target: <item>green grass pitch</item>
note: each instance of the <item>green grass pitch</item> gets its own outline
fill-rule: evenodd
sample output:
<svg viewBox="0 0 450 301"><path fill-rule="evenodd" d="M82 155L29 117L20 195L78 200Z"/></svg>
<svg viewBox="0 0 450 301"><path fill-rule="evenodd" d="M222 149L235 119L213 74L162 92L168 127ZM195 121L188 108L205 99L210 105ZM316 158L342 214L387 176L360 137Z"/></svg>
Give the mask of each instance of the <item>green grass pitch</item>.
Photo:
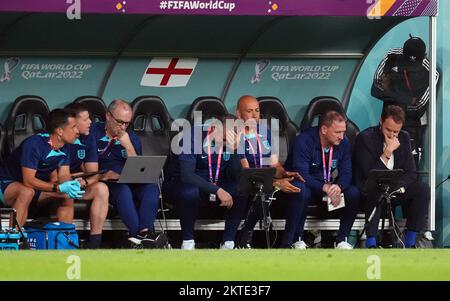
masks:
<svg viewBox="0 0 450 301"><path fill-rule="evenodd" d="M146 280L171 281L175 280L190 281L219 281L258 280L262 281L279 280L374 280L368 278L368 274L373 275L374 267L378 272L379 280L450 280L450 249L426 249L404 250L399 249L353 250L349 251L328 249L290 250L274 250L197 250L193 251L171 250L101 250L57 251L1 251L0 256L0 280L68 280L68 270L74 267L75 262L67 263L69 255L79 256L79 272L80 280Z"/></svg>

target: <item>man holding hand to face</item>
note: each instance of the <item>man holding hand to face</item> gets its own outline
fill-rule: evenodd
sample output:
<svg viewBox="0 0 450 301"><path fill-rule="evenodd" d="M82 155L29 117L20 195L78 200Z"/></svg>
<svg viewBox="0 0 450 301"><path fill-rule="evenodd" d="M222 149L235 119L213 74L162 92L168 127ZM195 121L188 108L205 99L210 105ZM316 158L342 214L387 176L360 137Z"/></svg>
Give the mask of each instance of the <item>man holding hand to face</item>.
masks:
<svg viewBox="0 0 450 301"><path fill-rule="evenodd" d="M167 238L162 234L156 235L154 228L154 224L157 214L159 203L159 187L155 184L135 184L117 183L115 182L119 177L125 164L126 159L133 156L142 155L142 146L138 137L133 131L128 129L132 119L132 110L130 104L123 100L118 99L111 102L106 113L106 123L100 122L92 124L90 133L96 141L98 157L98 169L107 171L103 176L101 180L106 182L109 189L109 201L116 207L121 218L128 229L130 237L128 239L132 248L154 248L163 245Z"/></svg>
<svg viewBox="0 0 450 301"><path fill-rule="evenodd" d="M253 168L272 167L276 168L275 178L273 180L273 186L277 187L282 191L286 193L296 193L300 192L300 188L292 184L293 180L305 182L298 172L294 172L286 171L283 166L279 161L278 154L274 153L272 149L271 132L263 122L260 122L260 109L258 100L254 96L245 95L238 100L237 107L237 114L238 118L244 121L243 131L240 135L240 139L239 157L243 168ZM257 222L262 216L262 211L261 204L251 204L243 226L240 238L239 246L242 248L251 248L253 230ZM243 200L249 202L255 196L241 196Z"/></svg>
<svg viewBox="0 0 450 301"><path fill-rule="evenodd" d="M428 207L429 195L429 186L417 180L416 168L411 150L409 133L401 130L405 120L405 113L401 107L393 105L389 105L384 109L380 119L380 126L371 127L361 132L357 137L355 145L355 168L354 172L356 185L362 191L371 169L383 169L388 170L399 169L403 169L404 172L400 179L397 187L391 187L391 192L401 187L405 188L405 193L398 195L390 201L393 208L399 205L406 207L407 222L406 226L407 230L405 242L405 247L409 248L415 246L417 234L425 225L425 219ZM377 210L367 230L367 234L366 247L373 248L377 246L377 232L381 211ZM379 194L366 195L364 206L368 218L379 197Z"/></svg>

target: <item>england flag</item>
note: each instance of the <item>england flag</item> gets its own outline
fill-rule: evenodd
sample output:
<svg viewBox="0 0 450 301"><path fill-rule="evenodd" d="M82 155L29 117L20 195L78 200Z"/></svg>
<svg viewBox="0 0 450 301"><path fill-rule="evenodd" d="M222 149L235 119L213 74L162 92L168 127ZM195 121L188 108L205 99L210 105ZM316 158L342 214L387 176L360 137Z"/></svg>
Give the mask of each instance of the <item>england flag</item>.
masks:
<svg viewBox="0 0 450 301"><path fill-rule="evenodd" d="M198 60L197 58L158 58L154 57L150 62L144 73L140 84L141 86L158 87L182 87L186 86L197 64Z"/></svg>

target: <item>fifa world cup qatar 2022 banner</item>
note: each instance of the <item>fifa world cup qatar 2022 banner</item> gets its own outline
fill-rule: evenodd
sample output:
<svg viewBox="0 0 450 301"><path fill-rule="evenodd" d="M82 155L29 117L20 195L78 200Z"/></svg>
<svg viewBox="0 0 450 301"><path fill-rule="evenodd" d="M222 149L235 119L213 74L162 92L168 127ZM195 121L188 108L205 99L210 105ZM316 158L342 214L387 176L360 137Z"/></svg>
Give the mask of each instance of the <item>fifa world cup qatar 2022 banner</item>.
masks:
<svg viewBox="0 0 450 301"><path fill-rule="evenodd" d="M58 12L70 14L74 12L79 14L88 13L127 14L176 14L211 15L287 15L310 16L366 16L370 17L393 16L436 16L438 12L438 0L315 0L145 0L99 0L91 1L71 0L47 0L43 1L29 0L16 0L12 1L0 1L0 11L31 12Z"/></svg>

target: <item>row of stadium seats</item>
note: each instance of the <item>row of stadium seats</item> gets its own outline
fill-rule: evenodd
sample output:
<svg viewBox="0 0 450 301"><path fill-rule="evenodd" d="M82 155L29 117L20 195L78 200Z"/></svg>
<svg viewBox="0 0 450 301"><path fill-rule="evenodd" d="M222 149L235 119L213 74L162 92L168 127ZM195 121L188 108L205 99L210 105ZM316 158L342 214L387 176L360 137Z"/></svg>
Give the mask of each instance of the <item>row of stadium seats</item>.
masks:
<svg viewBox="0 0 450 301"><path fill-rule="evenodd" d="M148 155L170 155L170 128L173 120L162 99L156 96L141 96L132 101L133 111L133 128L143 140L144 153ZM17 98L13 104L5 124L6 134L2 132L0 139L1 158L4 158L27 137L45 129L45 121L50 110L44 99L38 96L25 95ZM282 102L276 97L263 96L259 98L262 118L271 119L278 119L280 126L279 132L280 138L280 161L284 162L287 156L292 141L299 132L312 125L314 119L327 110L335 110L345 115L345 112L340 102L335 97L316 97L310 103L299 127L292 122ZM224 104L218 97L199 97L193 102L188 111L186 119L193 123L194 111L201 111L204 120L228 112ZM73 101L85 104L89 111L93 121L105 120L106 106L101 98L94 96L81 96ZM359 128L349 120L346 136L353 143Z"/></svg>
<svg viewBox="0 0 450 301"><path fill-rule="evenodd" d="M172 118L163 100L157 96L139 96L132 103L133 113L132 126L134 130L141 139L144 155L167 155L170 161L171 156L170 147L170 141L174 134L171 130ZM0 124L0 148L3 159L27 137L45 129L49 109L44 99L38 96L27 95L16 98L12 106L5 125L5 132ZM265 96L257 98L260 103L261 118L272 119L277 119L279 123L280 160L282 164L286 159L292 143L298 133L312 125L317 117L328 110L335 110L345 115L344 109L339 101L333 97L316 97L309 104L301 124L297 126L290 118L282 102L276 97ZM218 97L207 96L195 99L189 108L186 119L193 124L195 111L201 111L204 120L227 113L227 109L222 101ZM93 121L104 121L107 107L101 98L94 96L80 96L74 102L83 103L88 109ZM309 215L322 219L337 218L335 213L329 214L324 209L320 201L309 206ZM88 210L89 202L77 201L75 208L75 216L85 227L88 217ZM206 221L221 218L220 213L224 209L211 210L211 208L206 208L201 210L199 217ZM284 219L284 200L278 200L272 204L271 212L274 219ZM352 145L359 130L357 126L349 120L346 134ZM164 204L171 209L166 214L167 218L176 220L177 216L175 209L168 204ZM117 218L115 210L111 209L108 217L113 221Z"/></svg>

